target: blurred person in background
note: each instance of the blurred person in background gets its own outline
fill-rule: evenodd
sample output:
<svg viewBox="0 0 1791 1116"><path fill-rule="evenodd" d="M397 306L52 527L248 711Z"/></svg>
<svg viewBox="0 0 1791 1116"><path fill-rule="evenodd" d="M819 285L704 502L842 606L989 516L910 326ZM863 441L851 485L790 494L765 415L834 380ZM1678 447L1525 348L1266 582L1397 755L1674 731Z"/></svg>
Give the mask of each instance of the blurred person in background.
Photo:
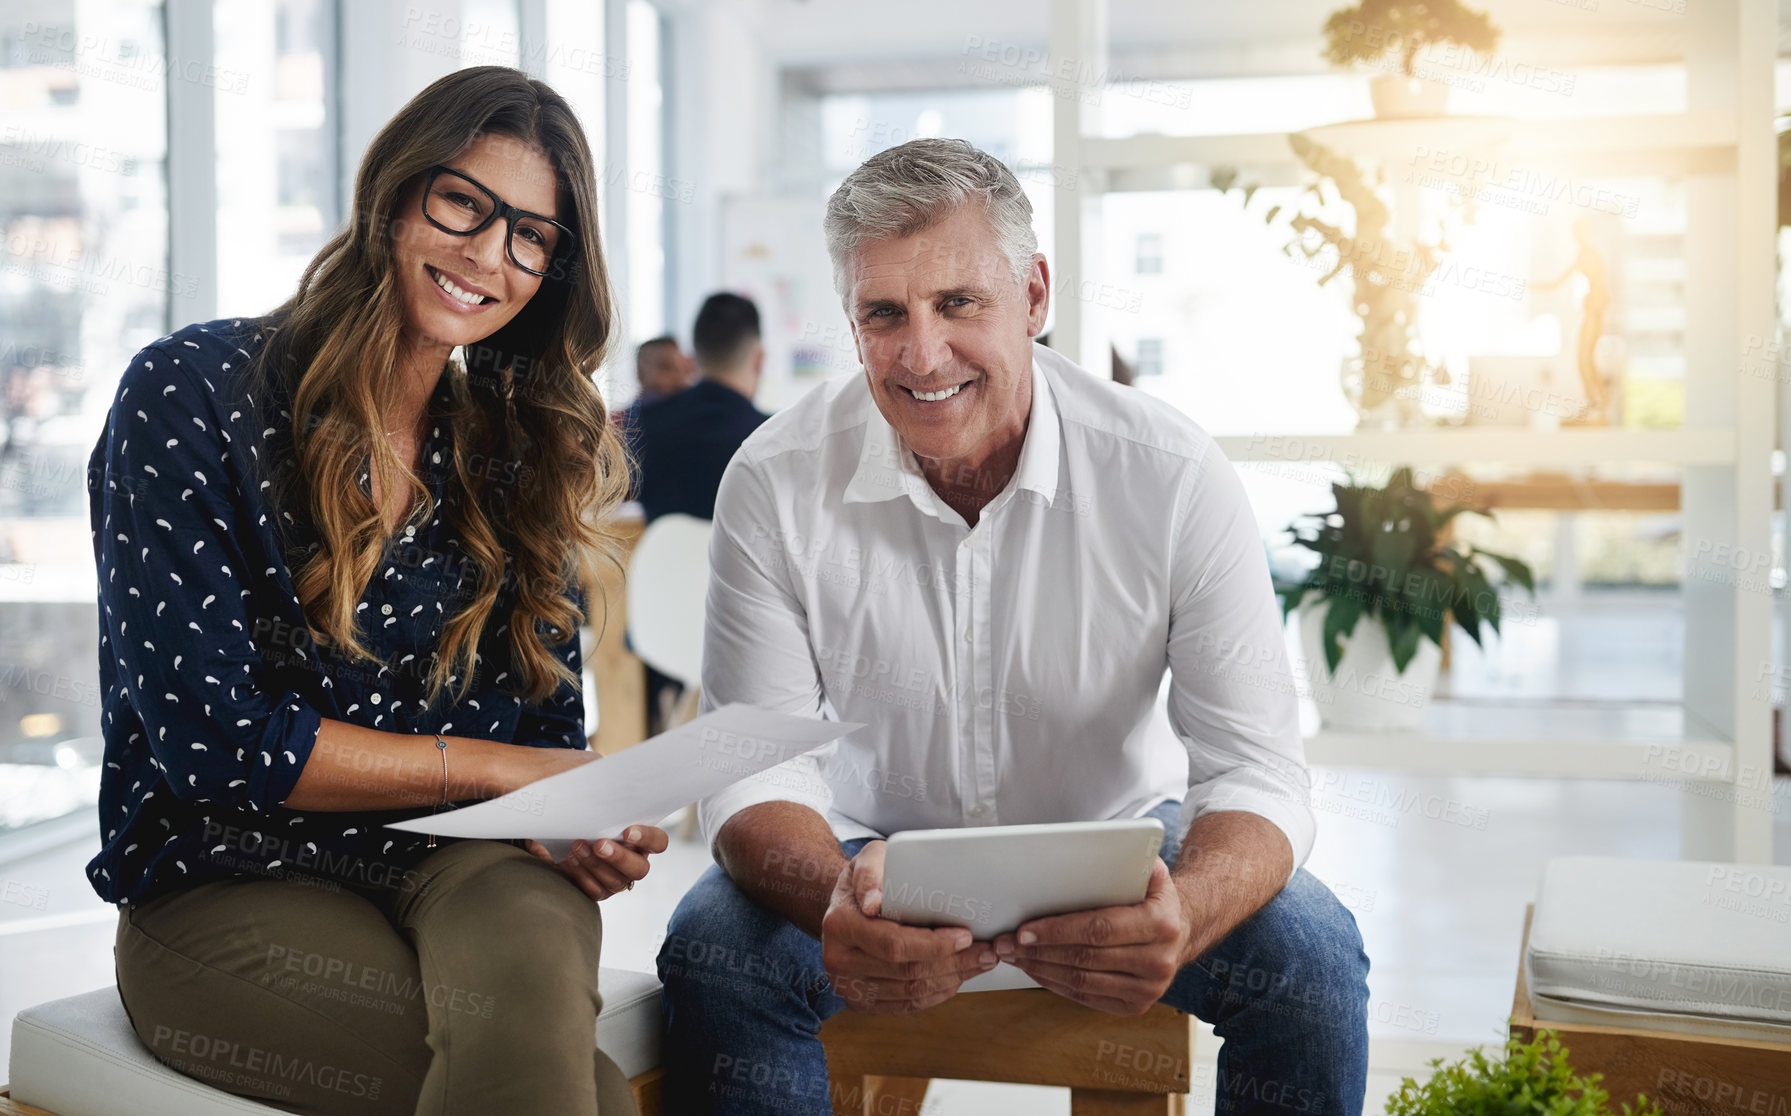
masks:
<svg viewBox="0 0 1791 1116"><path fill-rule="evenodd" d="M633 406L639 407L682 392L695 383L696 369L690 357L684 353L675 337L667 334L641 342L636 351L636 369L639 388Z"/></svg>
<svg viewBox="0 0 1791 1116"><path fill-rule="evenodd" d="M720 293L708 297L699 311L693 329L693 348L698 379L689 389L641 407L629 432L638 474L638 496L649 523L663 514L678 513L711 519L722 474L742 442L769 417L753 405L765 358L758 310L752 301L736 294Z"/></svg>
<svg viewBox="0 0 1791 1116"><path fill-rule="evenodd" d="M729 292L710 295L699 310L693 329L693 351L699 379L685 391L632 410L626 429L634 461L636 494L648 523L670 512L711 519L722 474L742 442L769 417L753 405L765 358L758 310L751 300ZM647 666L648 732L662 731L687 680L676 679ZM692 586L692 592L701 594L703 586Z"/></svg>

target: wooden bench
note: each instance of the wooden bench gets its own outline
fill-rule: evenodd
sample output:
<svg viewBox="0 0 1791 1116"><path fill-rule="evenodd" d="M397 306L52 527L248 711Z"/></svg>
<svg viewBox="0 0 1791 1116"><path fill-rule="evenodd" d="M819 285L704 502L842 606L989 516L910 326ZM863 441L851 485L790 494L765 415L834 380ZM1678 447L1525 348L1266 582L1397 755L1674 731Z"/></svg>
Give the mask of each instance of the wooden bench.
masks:
<svg viewBox="0 0 1791 1116"><path fill-rule="evenodd" d="M640 1111L640 1116L662 1116L662 1091L664 1072L660 1069L655 1069L631 1079L636 1103ZM0 1116L62 1116L37 1107L17 1102L11 1098L9 1086L0 1084Z"/></svg>
<svg viewBox="0 0 1791 1116"><path fill-rule="evenodd" d="M255 1112L277 1116L282 1110L265 1101L229 1094L204 1080L181 1073L156 1059L135 1033L114 987L108 987L24 1009L12 1022L13 1076L35 1105L15 1100L13 1086L0 1084L0 1116L93 1116L97 1113L181 1112L186 1115ZM660 985L652 974L606 969L599 980L607 990L594 1038L626 1076L642 1116L661 1116L665 1073L660 1064L662 1014Z"/></svg>
<svg viewBox="0 0 1791 1116"><path fill-rule="evenodd" d="M1159 1003L1141 1016L1121 1017L1089 1009L1041 988L969 992L923 1012L902 1016L842 1012L825 1023L820 1035L827 1052L834 1116L919 1116L930 1078L1069 1087L1073 1116L1180 1116L1190 1087L1193 1038L1192 1017Z"/></svg>
<svg viewBox="0 0 1791 1116"><path fill-rule="evenodd" d="M1757 1114L1761 1116L1782 1116L1791 1110L1791 1045L1672 1032L1535 1019L1522 962L1527 951L1534 904L1526 910L1509 1031L1512 1038L1529 1043L1540 1028L1557 1033L1576 1074L1602 1073L1613 1104L1633 1103L1636 1094L1645 1094L1673 1116Z"/></svg>

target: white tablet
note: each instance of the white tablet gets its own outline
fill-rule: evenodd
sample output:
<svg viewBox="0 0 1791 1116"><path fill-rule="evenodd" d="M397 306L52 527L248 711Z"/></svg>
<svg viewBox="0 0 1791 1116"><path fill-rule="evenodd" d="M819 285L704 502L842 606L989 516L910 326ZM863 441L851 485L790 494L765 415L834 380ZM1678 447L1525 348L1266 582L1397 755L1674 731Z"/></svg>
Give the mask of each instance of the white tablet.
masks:
<svg viewBox="0 0 1791 1116"><path fill-rule="evenodd" d="M1141 902L1146 896L1150 874L1163 840L1163 824L1149 817L1122 820L903 831L887 839L881 916L912 926L967 926L978 940L989 940L1030 920L1046 916Z"/></svg>

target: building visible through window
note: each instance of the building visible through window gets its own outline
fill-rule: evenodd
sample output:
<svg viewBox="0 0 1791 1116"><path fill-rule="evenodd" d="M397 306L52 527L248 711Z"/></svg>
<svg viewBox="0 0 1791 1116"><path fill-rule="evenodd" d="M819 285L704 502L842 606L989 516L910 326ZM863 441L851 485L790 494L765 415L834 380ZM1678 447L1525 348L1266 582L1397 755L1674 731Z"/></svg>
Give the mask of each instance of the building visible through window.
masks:
<svg viewBox="0 0 1791 1116"><path fill-rule="evenodd" d="M1163 374L1163 341L1159 338L1140 338L1138 344L1135 374L1139 377L1155 376Z"/></svg>
<svg viewBox="0 0 1791 1116"><path fill-rule="evenodd" d="M1139 233L1136 239L1135 269L1138 274L1159 274L1163 273L1162 236L1156 233Z"/></svg>

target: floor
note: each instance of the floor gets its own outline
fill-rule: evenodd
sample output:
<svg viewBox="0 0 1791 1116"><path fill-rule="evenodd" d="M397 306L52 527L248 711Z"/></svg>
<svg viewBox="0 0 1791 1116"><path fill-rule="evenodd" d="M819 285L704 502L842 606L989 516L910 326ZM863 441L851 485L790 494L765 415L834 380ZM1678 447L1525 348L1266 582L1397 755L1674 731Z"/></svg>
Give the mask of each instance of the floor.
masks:
<svg viewBox="0 0 1791 1116"><path fill-rule="evenodd" d="M1307 867L1330 885L1356 915L1372 960L1370 1111L1380 1111L1403 1075L1421 1073L1429 1059L1500 1040L1510 1005L1523 911L1547 857L1569 852L1669 858L1677 855L1679 806L1675 789L1636 783L1402 776L1351 770L1349 778L1375 780L1398 801L1461 803L1461 815L1486 818L1484 830L1429 818L1423 808L1357 818L1319 808L1320 839ZM0 1020L27 1005L110 984L114 910L94 897L80 872L95 834L0 867ZM605 903L606 961L609 966L650 971L671 908L710 860L700 843L675 842L637 889ZM929 1096L924 1116L1058 1116L1069 1112L1067 1091L940 1081ZM1196 1044L1194 1113L1210 1112L1216 1040L1204 1033ZM1776 837L1779 863L1791 862L1791 780L1778 780Z"/></svg>
<svg viewBox="0 0 1791 1116"><path fill-rule="evenodd" d="M1307 867L1332 887L1358 919L1371 959L1371 1078L1367 1111L1378 1112L1405 1075L1425 1074L1427 1061L1500 1040L1510 1005L1524 904L1532 898L1544 863L1551 856L1574 853L1670 858L1679 853L1680 791L1653 783L1428 776L1317 769L1319 838ZM79 825L75 834L21 859L0 864L0 1020L30 1004L110 984L114 909L96 900L80 871L97 836ZM605 903L606 965L650 971L671 908L709 861L700 843L676 843L637 889ZM1597 656L1604 640L1623 646L1625 694L1577 667L1565 673L1607 696L1660 695L1676 670L1674 617L1665 614L1638 628L1632 607L1611 610L1608 627L1589 614L1574 640L1560 640L1549 652L1555 662ZM924 1116L1058 1116L1069 1112L1067 1091L940 1081L928 1096ZM1534 696L1535 675L1516 663L1499 678L1480 671L1465 690L1476 698L1497 697L1507 686ZM1196 1044L1194 1113L1210 1112L1216 1040L1204 1033ZM1779 778L1774 789L1777 862L1791 864L1791 780ZM1365 796L1381 806L1358 810Z"/></svg>

